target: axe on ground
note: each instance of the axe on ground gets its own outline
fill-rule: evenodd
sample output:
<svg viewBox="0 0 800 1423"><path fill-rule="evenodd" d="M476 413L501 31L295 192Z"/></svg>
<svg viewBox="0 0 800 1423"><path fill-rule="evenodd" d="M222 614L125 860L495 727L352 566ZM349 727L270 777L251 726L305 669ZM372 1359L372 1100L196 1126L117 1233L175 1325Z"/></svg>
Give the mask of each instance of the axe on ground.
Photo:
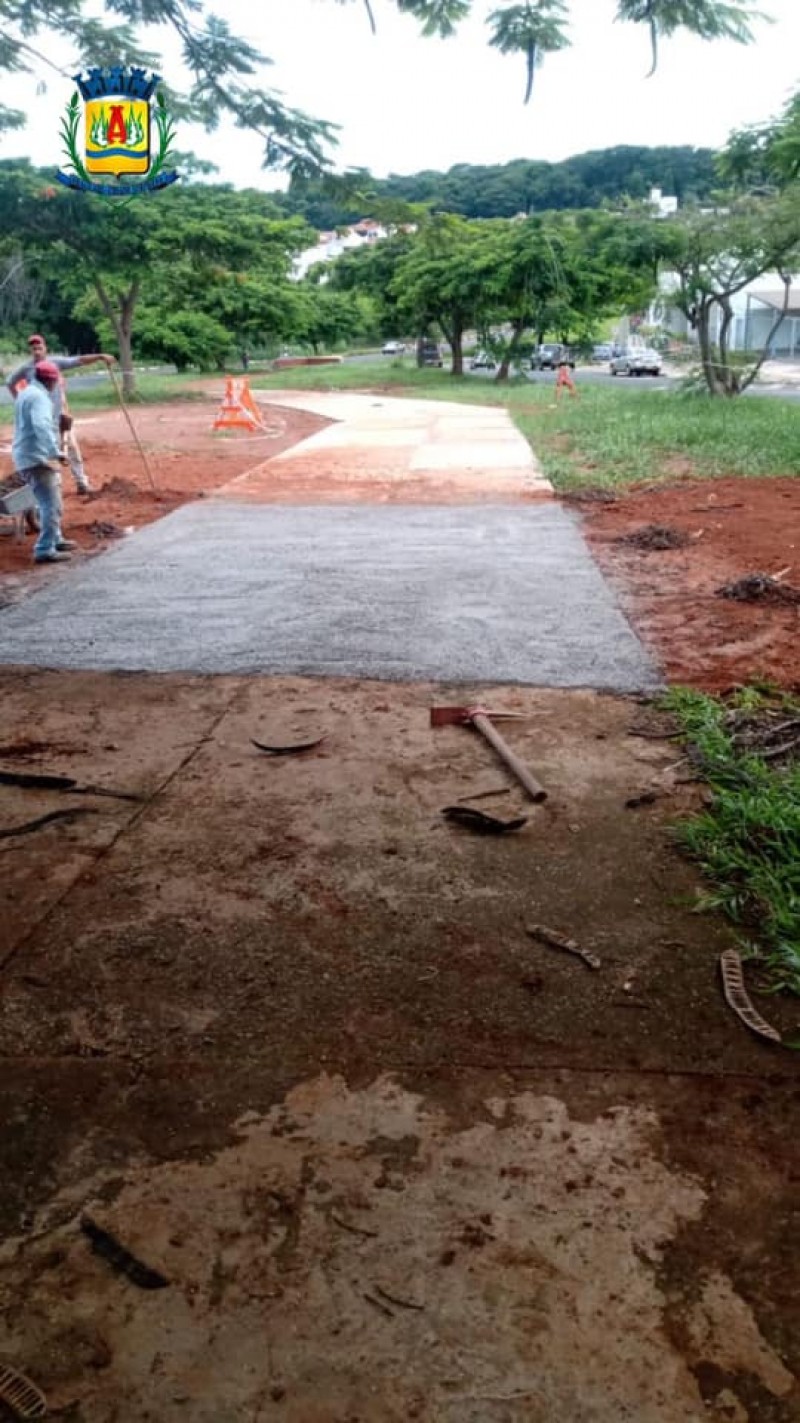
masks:
<svg viewBox="0 0 800 1423"><path fill-rule="evenodd" d="M431 726L454 725L473 725L493 747L504 762L524 787L534 802L541 802L547 799L547 793L531 772L511 749L494 726L490 718L519 718L523 714L490 710L480 706L448 706L431 708Z"/></svg>

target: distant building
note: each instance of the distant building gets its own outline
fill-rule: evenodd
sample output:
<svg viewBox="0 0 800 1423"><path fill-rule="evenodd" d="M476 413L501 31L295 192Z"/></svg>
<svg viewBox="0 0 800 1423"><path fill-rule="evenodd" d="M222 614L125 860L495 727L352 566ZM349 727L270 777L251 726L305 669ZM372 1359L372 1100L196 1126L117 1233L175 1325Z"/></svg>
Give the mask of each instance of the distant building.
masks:
<svg viewBox="0 0 800 1423"><path fill-rule="evenodd" d="M675 214L678 209L678 200L676 196L664 196L660 187L653 187L650 192L649 201L650 206L656 209L655 215L660 218L665 218Z"/></svg>
<svg viewBox="0 0 800 1423"><path fill-rule="evenodd" d="M299 254L293 265L292 275L295 280L301 280L314 265L332 261L347 251L371 245L391 235L394 229L384 227L374 219L364 218L355 224L332 231L319 233L317 244ZM406 230L412 231L416 228L410 227Z"/></svg>
<svg viewBox="0 0 800 1423"><path fill-rule="evenodd" d="M754 280L730 299L734 315L730 335L730 350L742 352L762 350L784 301L784 288L779 274L772 272ZM675 337L691 342L697 342L697 334L685 317L669 300L677 288L679 280L674 272L663 272L659 279L659 292L648 312L648 325L659 326ZM791 276L790 301L786 316L770 342L770 356L794 358L800 357L800 272ZM715 304L712 310L711 338L717 340L723 315L722 308Z"/></svg>

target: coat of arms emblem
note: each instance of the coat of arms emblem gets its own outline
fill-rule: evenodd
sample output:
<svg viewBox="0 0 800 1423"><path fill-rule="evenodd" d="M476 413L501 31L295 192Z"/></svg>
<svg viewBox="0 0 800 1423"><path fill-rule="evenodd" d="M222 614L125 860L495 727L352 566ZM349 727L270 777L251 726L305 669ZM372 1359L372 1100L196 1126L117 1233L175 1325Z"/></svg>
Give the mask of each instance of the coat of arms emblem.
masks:
<svg viewBox="0 0 800 1423"><path fill-rule="evenodd" d="M56 178L66 186L107 196L129 196L166 187L177 180L178 173L166 170L174 132L163 95L156 92L162 76L156 74L146 75L143 68L117 65L106 69L90 67L87 77L74 75L77 86L62 121L62 137L72 171L58 171ZM79 149L79 135L81 131L81 97L83 101L83 154Z"/></svg>

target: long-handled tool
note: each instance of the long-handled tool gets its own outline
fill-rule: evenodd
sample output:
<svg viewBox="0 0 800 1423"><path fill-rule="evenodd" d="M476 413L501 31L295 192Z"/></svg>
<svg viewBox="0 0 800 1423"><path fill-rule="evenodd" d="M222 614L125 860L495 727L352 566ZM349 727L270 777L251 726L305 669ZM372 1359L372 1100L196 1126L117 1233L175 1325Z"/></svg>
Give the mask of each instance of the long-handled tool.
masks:
<svg viewBox="0 0 800 1423"><path fill-rule="evenodd" d="M157 485L148 459L135 428L126 404L119 383L111 366L107 364L107 370L116 394L118 401L134 439L143 463L153 492L157 493Z"/></svg>
<svg viewBox="0 0 800 1423"><path fill-rule="evenodd" d="M518 779L534 802L541 802L547 799L547 793L531 772L506 743L489 718L521 719L522 714L490 710L480 706L448 706L431 708L431 725L435 727L445 725L473 725L493 747L504 762Z"/></svg>

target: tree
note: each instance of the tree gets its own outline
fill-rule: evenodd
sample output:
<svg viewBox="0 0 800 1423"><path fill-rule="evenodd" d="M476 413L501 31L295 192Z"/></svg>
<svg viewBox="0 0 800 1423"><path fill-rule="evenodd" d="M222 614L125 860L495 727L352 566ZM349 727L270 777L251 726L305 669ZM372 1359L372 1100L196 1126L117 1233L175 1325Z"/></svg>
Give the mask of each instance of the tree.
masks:
<svg viewBox="0 0 800 1423"><path fill-rule="evenodd" d="M771 188L780 190L800 181L800 89L789 100L779 118L768 123L749 127L733 133L719 158L719 167L722 177L732 182L737 189Z"/></svg>
<svg viewBox="0 0 800 1423"><path fill-rule="evenodd" d="M487 225L447 214L426 222L398 264L392 282L392 292L396 296L401 323L418 333L424 333L434 321L438 324L452 351L451 375L463 375L463 333L479 319L483 302L487 272L491 259L486 243Z"/></svg>
<svg viewBox="0 0 800 1423"><path fill-rule="evenodd" d="M88 0L0 0L0 72L38 70L51 63L37 46L38 37L57 33L72 43L75 56L66 74L88 65L112 65L123 53L129 63L158 64L157 56L143 49L136 34L137 25L179 37L183 63L190 77L188 93L166 91L175 117L198 122L213 130L224 116L264 137L264 166L285 169L301 180L325 168L336 136L333 126L286 105L277 90L260 85L262 71L271 61L212 12L206 0L102 0L103 19L91 14ZM648 29L655 65L659 40L683 29L707 39L728 38L744 43L752 38L750 23L755 16L747 0L618 0L617 18ZM529 98L535 64L543 54L568 45L566 0L526 0L522 3L502 3L489 15L489 42L503 52L523 55L527 69ZM461 22L476 8L477 0L392 0L398 10L419 20L424 34L452 38ZM0 129L23 126L25 115L0 104ZM360 0L374 29L375 23L371 0Z"/></svg>
<svg viewBox="0 0 800 1423"><path fill-rule="evenodd" d="M260 274L276 286L287 282L292 255L308 243L309 232L300 220L274 219L272 202L261 193L200 185L175 188L161 195L157 204L138 203L124 209L106 200L51 187L31 165L0 170L0 239L23 241L30 271L47 275L84 315L102 317L113 332L122 369L125 395L134 393L133 354L136 315L142 304L157 305L163 317L189 307L202 310L211 288L227 281L232 273ZM216 320L220 313L208 309L205 314Z"/></svg>
<svg viewBox="0 0 800 1423"><path fill-rule="evenodd" d="M586 335L607 311L636 307L648 299L655 285L656 271L652 247L641 227L634 235L615 214L590 213L546 214L515 222L485 224L493 250L488 252L482 310L509 335L500 339L501 360L495 380L506 380L527 332L534 332L538 342L551 330L565 341Z"/></svg>
<svg viewBox="0 0 800 1423"><path fill-rule="evenodd" d="M179 372L191 366L210 369L222 367L232 345L230 330L203 312L192 310L164 313L159 307L143 305L138 314L136 343L138 354L142 359L173 364Z"/></svg>
<svg viewBox="0 0 800 1423"><path fill-rule="evenodd" d="M400 263L413 244L414 238L410 231L399 231L381 241L359 249L346 251L332 263L320 266L309 273L310 280L328 284L332 292L359 293L372 301L377 317L380 336L396 336L402 333L406 314L400 310L398 294L395 288L394 279Z"/></svg>
<svg viewBox="0 0 800 1423"><path fill-rule="evenodd" d="M378 335L378 315L375 302L368 296L353 291L343 292L332 290L329 285L305 283L301 291L302 309L293 332L294 337L308 344L316 354L322 349L330 350L350 344L360 338L371 339Z"/></svg>
<svg viewBox="0 0 800 1423"><path fill-rule="evenodd" d="M703 380L710 395L735 396L748 388L758 374L769 352L770 344L789 307L792 271L800 259L800 209L795 192L772 197L734 197L709 210L689 210L656 225L665 265L677 276L677 286L670 298L697 333ZM753 281L771 270L777 272L783 288L783 301L761 350L746 365L739 364L729 350L734 313L733 298Z"/></svg>
<svg viewBox="0 0 800 1423"><path fill-rule="evenodd" d="M532 93L536 66L547 52L555 52L568 46L569 41L564 28L567 17L566 0L524 0L524 3L506 5L491 13L488 22L492 30L490 44L504 54L522 52L525 56L527 76L524 103L528 103Z"/></svg>
<svg viewBox="0 0 800 1423"><path fill-rule="evenodd" d="M743 392L755 379L768 355L772 341L789 309L792 275L800 261L800 90L792 96L777 120L734 132L719 159L720 174L732 185L728 192L720 194L712 208L687 210L659 226L664 260L677 276L677 289L672 299L697 333L703 377L710 394L732 396ZM783 298L762 346L750 360L740 361L731 354L730 341L734 317L733 298L756 279L774 270L783 288Z"/></svg>
<svg viewBox="0 0 800 1423"><path fill-rule="evenodd" d="M655 185L676 196L682 205L692 199L708 199L720 183L713 150L685 147L624 145L574 156L559 162L519 159L500 165L456 164L446 172L427 171L375 180L367 171L358 174L359 194L333 192L321 179L270 195L284 213L299 215L318 229L332 229L353 223L367 211L373 216L386 213L388 201L424 204L434 212L454 212L468 218L510 217L560 209L585 209L618 204L626 198L644 200Z"/></svg>

